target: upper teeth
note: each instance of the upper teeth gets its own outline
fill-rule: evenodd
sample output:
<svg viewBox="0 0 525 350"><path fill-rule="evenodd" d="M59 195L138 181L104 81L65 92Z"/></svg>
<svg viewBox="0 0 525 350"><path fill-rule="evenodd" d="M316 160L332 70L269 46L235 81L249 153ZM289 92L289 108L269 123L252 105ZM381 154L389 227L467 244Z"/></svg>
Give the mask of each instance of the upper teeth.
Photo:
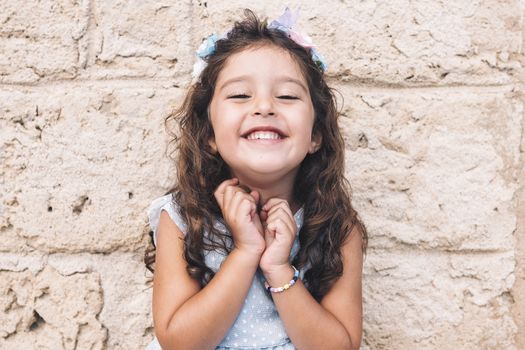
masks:
<svg viewBox="0 0 525 350"><path fill-rule="evenodd" d="M281 138L279 134L274 132L268 131L257 131L250 133L247 137L247 139L251 140L256 139L279 139Z"/></svg>

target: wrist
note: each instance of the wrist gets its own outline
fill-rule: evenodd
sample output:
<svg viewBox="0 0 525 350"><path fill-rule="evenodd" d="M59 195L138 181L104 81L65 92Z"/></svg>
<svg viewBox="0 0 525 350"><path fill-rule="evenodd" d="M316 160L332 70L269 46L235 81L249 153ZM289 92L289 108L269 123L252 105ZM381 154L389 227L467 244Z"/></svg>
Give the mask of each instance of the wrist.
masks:
<svg viewBox="0 0 525 350"><path fill-rule="evenodd" d="M262 253L257 250L248 249L244 248L234 247L235 248L231 251L230 256L234 256L237 259L242 260L242 263L248 265L254 265L257 267L259 263Z"/></svg>
<svg viewBox="0 0 525 350"><path fill-rule="evenodd" d="M285 284L289 282L293 276L295 271L292 266L288 263L280 265L276 265L266 268L267 269L261 268L261 269L266 280L270 286L280 286Z"/></svg>
<svg viewBox="0 0 525 350"><path fill-rule="evenodd" d="M287 282L280 286L271 286L267 280L264 283L265 288L268 292L273 293L279 293L283 292L287 290L291 287L295 285L299 277L299 272L292 264L291 268L292 268L294 272L292 278Z"/></svg>
<svg viewBox="0 0 525 350"><path fill-rule="evenodd" d="M262 239L258 242L244 242L235 238L236 235L234 233L234 249L240 251L244 252L250 255L257 255L260 257L264 253L265 247L265 243L263 239Z"/></svg>

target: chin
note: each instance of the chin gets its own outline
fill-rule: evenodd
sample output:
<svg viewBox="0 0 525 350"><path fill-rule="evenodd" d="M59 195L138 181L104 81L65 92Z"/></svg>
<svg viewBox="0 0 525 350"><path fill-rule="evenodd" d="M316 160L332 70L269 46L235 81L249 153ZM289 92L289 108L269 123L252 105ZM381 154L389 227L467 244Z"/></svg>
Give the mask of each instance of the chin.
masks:
<svg viewBox="0 0 525 350"><path fill-rule="evenodd" d="M247 178L257 179L259 181L264 181L266 180L271 181L275 181L291 172L294 169L290 169L289 165L283 166L279 166L276 164L266 164L260 163L253 166L245 166L242 171L235 172L239 174L243 174Z"/></svg>
<svg viewBox="0 0 525 350"><path fill-rule="evenodd" d="M246 165L246 168L250 169L253 171L264 173L270 173L281 172L286 169L290 167L290 164L270 159L266 159L263 161L259 160L255 160L249 164Z"/></svg>
<svg viewBox="0 0 525 350"><path fill-rule="evenodd" d="M291 171L299 166L302 160L286 159L285 157L270 156L266 157L255 157L251 158L247 157L241 157L233 159L224 159L234 174L238 174L239 176L244 175L248 177L257 176L280 177L287 174Z"/></svg>

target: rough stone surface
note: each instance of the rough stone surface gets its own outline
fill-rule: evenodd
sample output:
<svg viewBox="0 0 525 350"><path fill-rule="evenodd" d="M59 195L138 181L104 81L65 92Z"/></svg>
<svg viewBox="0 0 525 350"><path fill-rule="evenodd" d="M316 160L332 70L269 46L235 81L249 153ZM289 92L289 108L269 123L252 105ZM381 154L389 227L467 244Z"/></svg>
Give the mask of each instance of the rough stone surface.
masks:
<svg viewBox="0 0 525 350"><path fill-rule="evenodd" d="M338 90L342 116L340 123L347 147L346 172L353 188L353 202L370 233L364 270L364 336L361 349L525 349L525 156L523 22L524 0L450 2L429 0L292 2L208 1L28 1L0 0L0 310L0 349L144 349L153 336L151 305L151 278L141 260L148 241L146 207L171 186L175 174L163 120L183 99L198 45L212 32L223 33L242 16L241 8L249 7L262 17L276 18L286 6L301 7L300 26L310 35L329 64L328 80Z"/></svg>
<svg viewBox="0 0 525 350"><path fill-rule="evenodd" d="M3 102L0 107L2 132L0 138L4 155L3 175L8 182L1 184L2 221L0 235L3 239L0 251L79 252L111 252L118 248L127 250L142 247L142 231L129 227L136 227L145 219L136 214L137 206L143 207L151 196L144 188L161 184L168 162L159 160L165 155L162 119L169 111L170 103L180 96L179 89L169 87L125 86L105 86L97 85L69 86L38 89L29 88L20 90L10 88L0 92L0 98ZM155 165L146 170L142 166L149 163Z"/></svg>
<svg viewBox="0 0 525 350"><path fill-rule="evenodd" d="M366 281L364 290L365 306L365 348L374 349L408 348L429 349L441 348L452 349L514 349L512 337L518 331L509 312L511 305L510 289L514 281L514 257L512 253L483 254L462 253L442 254L424 250L404 249L395 250L373 249L368 256L365 271Z"/></svg>
<svg viewBox="0 0 525 350"><path fill-rule="evenodd" d="M148 1L137 2L93 0L91 16L92 27L85 45L86 49L83 56L83 64L85 69L81 74L83 78L101 79L110 78L152 78L171 78L177 75L189 73L191 66L191 57L190 34L192 27L191 7L189 1L174 1L170 2Z"/></svg>
<svg viewBox="0 0 525 350"><path fill-rule="evenodd" d="M80 65L79 59L81 48L78 41L87 32L90 14L87 0L78 2L62 1L27 1L22 7L18 1L1 0L0 5L0 75L0 83L34 83L44 78L59 79L71 79L77 76Z"/></svg>
<svg viewBox="0 0 525 350"><path fill-rule="evenodd" d="M461 250L498 251L513 249L513 232L516 226L516 204L513 196L518 188L517 184L520 152L521 125L523 106L511 88L468 91L458 90L449 92L445 90L385 92L369 93L340 89L347 102L341 123L349 150L347 160L347 166L361 211L366 215L368 224L376 231L370 247L393 248L400 244L420 248L452 251Z"/></svg>
<svg viewBox="0 0 525 350"><path fill-rule="evenodd" d="M104 349L107 332L106 327L99 321L98 316L103 306L100 279L97 273L74 273L70 275L62 275L51 267L47 267L35 275L27 270L17 272L4 270L0 272L1 290L0 303L2 307L0 337L0 348L5 349L35 348L40 349Z"/></svg>

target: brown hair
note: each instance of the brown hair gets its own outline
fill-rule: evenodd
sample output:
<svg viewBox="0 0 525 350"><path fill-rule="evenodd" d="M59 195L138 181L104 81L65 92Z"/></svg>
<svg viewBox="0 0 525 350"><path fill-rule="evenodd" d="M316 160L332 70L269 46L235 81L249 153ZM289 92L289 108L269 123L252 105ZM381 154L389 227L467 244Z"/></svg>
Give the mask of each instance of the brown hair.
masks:
<svg viewBox="0 0 525 350"><path fill-rule="evenodd" d="M229 168L220 156L211 150L208 142L214 133L207 112L218 76L230 56L243 50L264 45L272 45L288 52L298 64L308 84L315 113L313 132L321 136L322 144L317 152L307 155L301 164L293 189L294 198L304 206L304 222L299 233L300 249L292 262L297 268L307 267L304 277L305 285L316 300L320 301L343 271L341 247L356 224L359 228L363 239L363 252L367 249L367 230L351 204L350 185L344 176L344 144L337 120L339 115L333 90L326 84L321 67L313 60L308 50L296 43L280 30L267 28L267 20L260 21L251 10L246 9L244 21L236 22L225 38L217 41L215 52L205 58L207 65L200 75L200 80L191 86L182 105L165 119L165 125L173 118L179 125L179 134L171 133L176 146L177 182L166 194L172 193L187 227L184 240L184 256L188 266L188 273L203 286L214 276L213 271L204 264L204 251L214 249L221 250L227 253L231 237L214 228L213 219L221 219L221 212L213 194L220 183L230 177ZM145 264L152 272L155 259L155 248L151 243L145 254ZM205 230L215 239L204 240Z"/></svg>

